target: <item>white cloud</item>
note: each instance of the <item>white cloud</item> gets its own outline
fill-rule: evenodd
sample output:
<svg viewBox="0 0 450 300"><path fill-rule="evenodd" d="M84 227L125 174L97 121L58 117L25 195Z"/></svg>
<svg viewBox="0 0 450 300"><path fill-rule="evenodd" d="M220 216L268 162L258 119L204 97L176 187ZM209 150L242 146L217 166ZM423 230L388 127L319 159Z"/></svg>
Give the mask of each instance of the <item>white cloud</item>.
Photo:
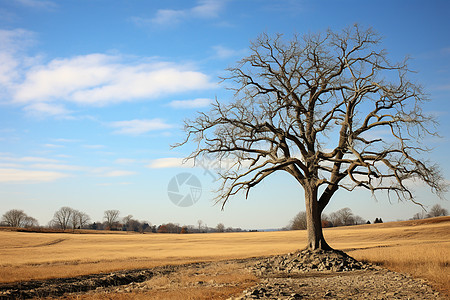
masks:
<svg viewBox="0 0 450 300"><path fill-rule="evenodd" d="M47 103L33 103L29 105L28 105L24 108L28 115L40 118L50 117L54 117L71 119L70 115L71 111L68 110L62 105L54 103L49 104Z"/></svg>
<svg viewBox="0 0 450 300"><path fill-rule="evenodd" d="M73 171L77 171L85 169L85 168L79 166L60 164L34 164L30 166L30 167L34 169L49 170L60 170Z"/></svg>
<svg viewBox="0 0 450 300"><path fill-rule="evenodd" d="M170 157L168 158L161 158L153 160L147 167L150 168L154 169L169 168L190 168L194 167L192 160L186 161L188 162L183 163L183 158Z"/></svg>
<svg viewBox="0 0 450 300"><path fill-rule="evenodd" d="M135 159L123 158L119 158L114 161L114 163L119 164L132 164L138 161Z"/></svg>
<svg viewBox="0 0 450 300"><path fill-rule="evenodd" d="M212 48L215 52L215 57L221 59L226 59L232 57L245 55L248 51L247 49L236 50L234 49L228 48L224 46L220 45L217 45L212 47Z"/></svg>
<svg viewBox="0 0 450 300"><path fill-rule="evenodd" d="M168 105L173 108L180 109L188 109L205 107L209 105L213 100L212 99L204 98L196 98L198 99L188 100L175 100L169 103Z"/></svg>
<svg viewBox="0 0 450 300"><path fill-rule="evenodd" d="M196 70L190 65L184 65L161 61L156 59L129 57L125 55L109 55L98 53L55 59L43 64L39 58L27 56L25 52L34 42L34 33L21 29L14 30L0 30L0 96L0 102L22 106L28 115L40 117L72 118L73 111L68 108L68 104L100 107L118 103L156 99L158 97L192 91L216 88L218 84L211 82L209 75Z"/></svg>
<svg viewBox="0 0 450 300"><path fill-rule="evenodd" d="M115 177L128 176L136 174L136 172L121 170L114 170L105 173L100 176L105 177Z"/></svg>
<svg viewBox="0 0 450 300"><path fill-rule="evenodd" d="M32 32L22 29L16 29L12 30L0 30L0 87L4 85L5 89L10 89L20 77L19 69L30 59L23 54L24 49L30 46L34 41L34 35Z"/></svg>
<svg viewBox="0 0 450 300"><path fill-rule="evenodd" d="M221 0L202 0L200 1L199 1L197 6L196 6L191 9L191 13L199 17L208 18L212 18L217 17L224 4L225 1Z"/></svg>
<svg viewBox="0 0 450 300"><path fill-rule="evenodd" d="M10 169L2 168L0 171L0 182L5 183L28 183L49 182L54 181L62 178L70 176L64 173L59 172L45 171L28 170L16 169Z"/></svg>
<svg viewBox="0 0 450 300"><path fill-rule="evenodd" d="M62 145L52 144L49 143L47 144L42 145L47 148L63 148L66 146Z"/></svg>
<svg viewBox="0 0 450 300"><path fill-rule="evenodd" d="M134 135L138 135L146 133L152 131L168 129L174 127L171 125L166 123L160 119L145 119L139 120L135 119L137 120L122 121L110 122L109 126L118 129L113 132L117 134Z"/></svg>
<svg viewBox="0 0 450 300"><path fill-rule="evenodd" d="M35 66L26 72L24 81L15 86L13 94L14 102L25 105L32 111L41 111L50 114L65 114L70 113L61 106L49 102L62 100L82 105L103 106L111 104L142 99L153 99L163 95L195 90L214 88L215 84L211 83L208 76L198 71L190 70L186 67L169 63L153 62L155 63L142 62L133 65L121 62L122 57L99 54L91 54L72 58L55 60L45 65Z"/></svg>
<svg viewBox="0 0 450 300"><path fill-rule="evenodd" d="M180 22L182 19L186 17L187 13L186 11L180 10L161 9L157 11L156 15L152 20L153 23L161 25L170 24L168 25L173 25Z"/></svg>
<svg viewBox="0 0 450 300"><path fill-rule="evenodd" d="M196 5L190 8L184 9L159 9L153 18L148 19L137 17L132 18L133 22L138 25L142 25L153 24L163 26L172 26L184 21L191 19L199 19L217 18L220 12L223 8L226 1L222 0L199 0Z"/></svg>
<svg viewBox="0 0 450 300"><path fill-rule="evenodd" d="M25 157L19 157L21 158L13 157L0 157L0 160L5 161L13 162L28 163L59 163L59 161L54 159L47 158L41 157L37 157L27 156Z"/></svg>

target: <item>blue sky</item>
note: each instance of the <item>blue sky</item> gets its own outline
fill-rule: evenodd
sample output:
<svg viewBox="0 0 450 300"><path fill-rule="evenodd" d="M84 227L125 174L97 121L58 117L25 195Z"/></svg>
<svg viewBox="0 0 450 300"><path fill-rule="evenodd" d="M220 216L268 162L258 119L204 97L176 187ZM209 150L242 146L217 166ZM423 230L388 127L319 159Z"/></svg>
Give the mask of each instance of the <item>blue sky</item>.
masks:
<svg viewBox="0 0 450 300"><path fill-rule="evenodd" d="M223 211L211 201L215 184L211 175L204 168L214 171L214 166L191 168L179 165L180 159L190 153L190 146L171 150L170 145L183 140L182 124L184 119L195 116L197 111L206 111L211 98L230 99L231 95L218 83L226 68L248 54L249 43L261 33L282 33L287 36L331 29L338 30L356 23L373 28L383 36L383 45L388 51L392 61L400 60L406 55L412 56L411 67L418 72L412 78L423 84L432 101L423 109L438 116L441 139L430 139L429 143L434 149L429 158L441 166L445 177L449 178L450 165L448 157L450 124L449 115L450 69L449 2L445 1L380 1L376 3L363 1L272 1L266 0L230 1L118 1L104 0L76 1L0 0L0 215L12 208L22 209L45 225L59 207L68 206L87 212L93 220L102 220L104 209L119 209L122 217L129 214L157 225L166 222L195 225L198 219L212 227L221 222L228 226L247 228L275 228L285 226L294 215L304 207L303 192L296 182L287 175L281 174L267 180L252 192L247 200L240 196L233 198ZM365 191L339 192L325 211L331 212L347 206L367 220L381 217L385 220L408 219L421 208L410 203L391 203L381 195L376 201ZM195 205L183 208L173 204L166 193L169 180L181 172L189 172L197 176L202 184L202 196ZM418 200L428 207L436 203L450 209L449 201L441 201L418 183L416 188Z"/></svg>

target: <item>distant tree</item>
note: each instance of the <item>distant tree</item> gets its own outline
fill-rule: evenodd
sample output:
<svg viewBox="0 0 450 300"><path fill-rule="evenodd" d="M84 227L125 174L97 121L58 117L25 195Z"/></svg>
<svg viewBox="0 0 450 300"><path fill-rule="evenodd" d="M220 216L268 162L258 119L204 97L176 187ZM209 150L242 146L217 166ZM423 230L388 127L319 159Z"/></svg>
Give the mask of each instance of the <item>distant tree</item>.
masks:
<svg viewBox="0 0 450 300"><path fill-rule="evenodd" d="M13 209L4 213L1 219L1 223L3 223L7 226L12 227L37 227L38 225L38 221L34 218L27 215L23 210Z"/></svg>
<svg viewBox="0 0 450 300"><path fill-rule="evenodd" d="M198 230L200 234L201 232L201 230L203 222L202 220L199 220L197 221L198 225Z"/></svg>
<svg viewBox="0 0 450 300"><path fill-rule="evenodd" d="M354 225L360 225L366 223L366 220L361 217L357 215L355 215L354 218Z"/></svg>
<svg viewBox="0 0 450 300"><path fill-rule="evenodd" d="M371 224L371 222L369 220L365 223L367 224Z"/></svg>
<svg viewBox="0 0 450 300"><path fill-rule="evenodd" d="M69 228L73 219L74 209L73 209L69 207L62 207L54 213L53 219L50 222L51 226L65 230Z"/></svg>
<svg viewBox="0 0 450 300"><path fill-rule="evenodd" d="M114 230L118 224L120 211L118 210L105 210L104 213L105 224L108 230Z"/></svg>
<svg viewBox="0 0 450 300"><path fill-rule="evenodd" d="M377 218L374 220L374 224L379 223L383 223L382 219L381 218Z"/></svg>
<svg viewBox="0 0 450 300"><path fill-rule="evenodd" d="M338 32L330 30L324 33L308 34L302 37L296 36L286 42L281 34L273 36L263 34L250 45L250 54L228 70L229 74L224 79L234 91L233 99L229 101L217 101L211 105L209 112L199 113L196 118L185 122L186 139L177 146L191 142L195 144L194 150L187 158L195 161L204 158L234 161L228 168L218 169L222 182L217 199L224 206L230 198L242 191L247 197L249 192L274 173L285 172L293 177L303 189L307 215L307 247L312 250L319 249L330 249L323 236L321 224L321 214L338 190L366 189L372 193L384 192L401 200L416 200L409 184L412 179L423 182L442 198L446 191L446 184L437 165L429 163L426 158L429 154L425 137L436 135L433 131L434 118L422 111L422 105L428 98L420 86L409 79L410 69L406 60L391 64L386 51L382 49L380 36L372 30L355 25Z"/></svg>
<svg viewBox="0 0 450 300"><path fill-rule="evenodd" d="M169 232L166 225L162 224L164 225L160 225L157 230L157 233L169 233Z"/></svg>
<svg viewBox="0 0 450 300"><path fill-rule="evenodd" d="M343 208L339 210L330 214L330 218L332 223L333 223L333 226L343 226L354 225L354 216L350 208Z"/></svg>
<svg viewBox="0 0 450 300"><path fill-rule="evenodd" d="M90 221L90 217L85 213L74 209L72 209L70 216L70 225L72 228L72 230L84 228L89 222Z"/></svg>
<svg viewBox="0 0 450 300"><path fill-rule="evenodd" d="M217 232L223 232L225 231L225 227L223 223L218 223L220 224L217 224L216 228Z"/></svg>
<svg viewBox="0 0 450 300"><path fill-rule="evenodd" d="M307 228L307 222L306 213L305 211L301 211L292 219L289 226L291 230L306 230Z"/></svg>
<svg viewBox="0 0 450 300"><path fill-rule="evenodd" d="M189 233L187 227L185 226L183 226L180 232L180 234L185 234Z"/></svg>
<svg viewBox="0 0 450 300"><path fill-rule="evenodd" d="M132 215L128 215L122 218L122 222L125 228L125 230L132 230L130 226L130 222L131 222L133 216Z"/></svg>
<svg viewBox="0 0 450 300"><path fill-rule="evenodd" d="M435 204L430 210L427 215L428 218L435 217L443 216L447 216L448 214L448 210L442 207L439 204Z"/></svg>
<svg viewBox="0 0 450 300"><path fill-rule="evenodd" d="M415 220L425 219L427 217L425 212L423 210L413 215L414 216L410 219Z"/></svg>

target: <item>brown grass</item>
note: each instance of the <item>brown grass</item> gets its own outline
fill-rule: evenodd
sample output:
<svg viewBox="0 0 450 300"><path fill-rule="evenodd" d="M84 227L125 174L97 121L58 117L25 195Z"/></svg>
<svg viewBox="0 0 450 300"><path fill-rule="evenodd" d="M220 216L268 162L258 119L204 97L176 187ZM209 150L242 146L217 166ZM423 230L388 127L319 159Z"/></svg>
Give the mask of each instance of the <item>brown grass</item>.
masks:
<svg viewBox="0 0 450 300"><path fill-rule="evenodd" d="M23 280L65 277L126 269L145 268L162 265L206 261L212 261L287 253L303 247L306 243L306 231L276 232L232 233L175 235L165 234L100 234L36 233L5 231L0 231L0 282L11 282ZM450 216L420 221L410 221L325 229L325 235L330 245L337 249L343 249L356 258L374 262L396 271L407 273L429 280L442 290L449 290L450 226ZM190 292L195 293L196 287L192 287Z"/></svg>

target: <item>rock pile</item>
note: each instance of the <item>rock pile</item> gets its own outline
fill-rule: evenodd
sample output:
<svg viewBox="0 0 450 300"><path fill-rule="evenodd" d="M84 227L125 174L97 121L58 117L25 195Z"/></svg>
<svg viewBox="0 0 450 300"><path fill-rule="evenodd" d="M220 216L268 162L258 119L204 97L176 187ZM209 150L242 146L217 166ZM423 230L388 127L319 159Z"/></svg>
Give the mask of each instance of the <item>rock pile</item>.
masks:
<svg viewBox="0 0 450 300"><path fill-rule="evenodd" d="M270 257L256 264L251 268L260 276L266 273L286 273L290 274L295 273L301 273L315 271L323 271L340 272L358 270L362 270L377 269L373 265L357 261L343 252L334 250L330 251L316 250L318 251L304 250L284 255Z"/></svg>

